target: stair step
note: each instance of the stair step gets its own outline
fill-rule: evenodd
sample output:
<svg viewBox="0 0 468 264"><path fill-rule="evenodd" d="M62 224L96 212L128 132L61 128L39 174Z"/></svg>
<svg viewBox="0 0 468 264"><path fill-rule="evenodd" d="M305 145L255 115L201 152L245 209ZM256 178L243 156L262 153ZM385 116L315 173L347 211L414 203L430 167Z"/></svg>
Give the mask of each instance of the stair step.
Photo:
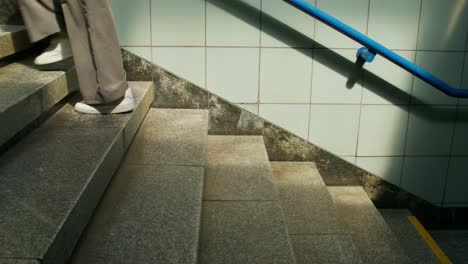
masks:
<svg viewBox="0 0 468 264"><path fill-rule="evenodd" d="M5 57L16 53L25 49L30 46L30 43L25 27L20 25L0 25L0 59Z"/></svg>
<svg viewBox="0 0 468 264"><path fill-rule="evenodd" d="M116 170L124 154L127 140L132 138L131 134L135 131L151 104L153 97L152 83L139 83L129 83L136 94L137 107L133 113L117 115L84 115L76 116L72 110L73 106L68 104L61 109L44 124L6 152L0 158L0 262L4 259L37 259L44 263L65 263L79 238L109 181ZM64 118L69 119L68 123L62 123Z"/></svg>
<svg viewBox="0 0 468 264"><path fill-rule="evenodd" d="M294 257L288 235L283 213L278 198L278 194L273 182L271 170L262 137L254 136L208 136L207 148L204 196L200 253L200 263L204 264L231 263L257 264L270 263L295 263Z"/></svg>
<svg viewBox="0 0 468 264"><path fill-rule="evenodd" d="M30 60L25 60L20 62L10 64L4 67L0 68L0 124L2 124L0 132L0 147L42 114L47 111L66 96L77 89L77 84L75 72L73 65L65 71L41 71L33 67Z"/></svg>
<svg viewBox="0 0 468 264"><path fill-rule="evenodd" d="M333 201L314 163L306 162L271 162L274 179L280 195L280 199L288 224L289 234L346 234ZM347 234L350 234L348 230Z"/></svg>
<svg viewBox="0 0 468 264"><path fill-rule="evenodd" d="M278 194L274 184L270 165L263 140L261 136L208 136L206 160L207 160L204 200L278 200Z"/></svg>
<svg viewBox="0 0 468 264"><path fill-rule="evenodd" d="M277 186L282 207L287 221L289 233L295 253L297 263L360 263L360 259L353 243L350 231L346 229L340 219L336 208L326 186L323 181L314 163L306 162L272 162L273 177Z"/></svg>
<svg viewBox="0 0 468 264"><path fill-rule="evenodd" d="M409 221L407 217L413 215L406 209L383 209L379 210L389 227L390 227L413 264L436 264L440 262L427 244L411 223Z"/></svg>
<svg viewBox="0 0 468 264"><path fill-rule="evenodd" d="M363 263L399 264L406 263L411 263L408 257L400 245L398 240L365 192L362 187L327 187L338 209L340 215L350 229L352 233L353 240L361 257Z"/></svg>
<svg viewBox="0 0 468 264"><path fill-rule="evenodd" d="M76 250L71 263L196 263L198 249L202 201L205 147L208 128L208 112L204 110L185 110L151 109L148 113L130 148L138 147L142 152L129 151L122 166L111 182ZM188 152L180 156L183 149ZM156 158L152 159L157 152L160 152ZM143 162L138 157L144 157ZM175 158L175 161L166 158Z"/></svg>
<svg viewBox="0 0 468 264"><path fill-rule="evenodd" d="M41 263L37 260L21 259L0 259L0 264L39 264Z"/></svg>
<svg viewBox="0 0 468 264"><path fill-rule="evenodd" d="M207 136L208 110L170 109L159 109L153 110L156 114L149 115L146 119L140 136L136 137L129 151L128 160L133 164L138 164L142 165L149 164L180 165L197 165L201 166L205 164L205 152Z"/></svg>

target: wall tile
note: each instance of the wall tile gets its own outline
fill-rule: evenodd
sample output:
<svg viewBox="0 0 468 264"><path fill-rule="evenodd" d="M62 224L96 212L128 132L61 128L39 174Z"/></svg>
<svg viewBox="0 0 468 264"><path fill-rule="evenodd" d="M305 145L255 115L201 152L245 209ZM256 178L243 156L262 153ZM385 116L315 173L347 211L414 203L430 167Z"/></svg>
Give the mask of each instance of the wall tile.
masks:
<svg viewBox="0 0 468 264"><path fill-rule="evenodd" d="M449 161L449 157L406 157L404 163L403 168L402 187L410 192L415 194L428 201L438 205L442 204L444 185Z"/></svg>
<svg viewBox="0 0 468 264"><path fill-rule="evenodd" d="M259 113L259 105L257 104L239 104L237 105L248 111L254 114L258 115Z"/></svg>
<svg viewBox="0 0 468 264"><path fill-rule="evenodd" d="M364 73L363 104L408 104L411 97L411 93L413 82L413 75L405 70L394 64L388 60L378 55L372 63L366 63L365 68L372 74ZM397 53L414 64L416 53L415 51L398 51Z"/></svg>
<svg viewBox="0 0 468 264"><path fill-rule="evenodd" d="M390 1L386 0L370 0L370 12L368 34L370 37L387 47L391 49L398 49L415 50L417 45L417 40L419 25L419 16L421 4L421 0L394 0Z"/></svg>
<svg viewBox="0 0 468 264"><path fill-rule="evenodd" d="M348 162L349 163L354 164L355 166L356 162L356 157L354 156L341 156L340 158Z"/></svg>
<svg viewBox="0 0 468 264"><path fill-rule="evenodd" d="M150 17L150 13L149 8L150 4L149 0L132 1L124 0L111 0L110 3L115 21L121 46L151 46ZM134 15L128 15L131 14L138 14L138 16Z"/></svg>
<svg viewBox="0 0 468 264"><path fill-rule="evenodd" d="M310 108L309 104L305 105L294 104L294 105L288 104L260 104L259 108L259 112L260 116L273 123L278 125L303 138L306 139L308 138L309 121Z"/></svg>
<svg viewBox="0 0 468 264"><path fill-rule="evenodd" d="M465 0L453 1L427 0L423 0L422 5L418 50L464 50L466 43L466 33L468 30L468 5Z"/></svg>
<svg viewBox="0 0 468 264"><path fill-rule="evenodd" d="M468 179L467 175L468 169L468 157L452 157L450 161L449 171L447 180L446 189L445 203L468 203L468 191L467 193Z"/></svg>
<svg viewBox="0 0 468 264"><path fill-rule="evenodd" d="M205 46L205 0L192 0L188 1L184 0L152 0L151 10L152 14L152 33L153 45L160 46ZM129 2L134 3L134 1L127 1Z"/></svg>
<svg viewBox="0 0 468 264"><path fill-rule="evenodd" d="M467 155L468 157L468 107L466 106L460 106L456 125L454 135L454 139L452 151L452 155Z"/></svg>
<svg viewBox="0 0 468 264"><path fill-rule="evenodd" d="M260 82L260 99L261 103L310 103L310 95L312 71L312 50L302 50L271 48L262 48L261 53Z"/></svg>
<svg viewBox="0 0 468 264"><path fill-rule="evenodd" d="M123 47L124 49L129 51L142 58L149 61L152 61L152 54L151 47Z"/></svg>
<svg viewBox="0 0 468 264"><path fill-rule="evenodd" d="M214 93L227 99L235 103L258 103L259 58L259 48L207 48L207 88Z"/></svg>
<svg viewBox="0 0 468 264"><path fill-rule="evenodd" d="M158 47L153 49L153 62L172 72L177 75L186 79L201 87L205 87L205 47L187 47L183 48L179 47Z"/></svg>
<svg viewBox="0 0 468 264"><path fill-rule="evenodd" d="M315 19L291 6L282 0L268 0L262 2L262 20L261 45L264 47L295 47L312 48L314 43L313 38L314 40ZM306 0L306 2L315 5L315 0Z"/></svg>
<svg viewBox="0 0 468 264"><path fill-rule="evenodd" d="M454 124L456 116L456 107L434 107L412 106L410 112L409 124L406 147L406 155L431 155L444 156L450 154L452 139L454 131Z"/></svg>
<svg viewBox="0 0 468 264"><path fill-rule="evenodd" d="M401 176L402 175L403 157L357 157L356 161L356 165L376 175L397 186L400 186Z"/></svg>
<svg viewBox="0 0 468 264"><path fill-rule="evenodd" d="M362 85L362 76L361 72L355 64L356 58L356 52L352 50L327 50L315 49L313 57L314 55L312 82L312 103L318 103L341 104L359 104L361 101ZM347 83L351 76L357 79L357 81L352 88L347 88Z"/></svg>
<svg viewBox="0 0 468 264"><path fill-rule="evenodd" d="M258 47L260 44L260 4L261 0L242 0L238 1L226 0L207 0L207 45L212 46L253 46Z"/></svg>
<svg viewBox="0 0 468 264"><path fill-rule="evenodd" d="M402 156L404 153L404 146L406 137L408 118L409 113L407 107L401 107L390 105L362 105L358 145L358 156Z"/></svg>
<svg viewBox="0 0 468 264"><path fill-rule="evenodd" d="M453 52L436 52L418 51L416 57L416 64L454 87L459 87L462 75L463 60L464 58L463 53ZM457 104L457 99L444 94L438 90L418 78L414 78L413 91L413 97L412 104L451 105Z"/></svg>
<svg viewBox="0 0 468 264"><path fill-rule="evenodd" d="M317 7L325 12L347 24L353 28L366 35L369 0L355 0L351 1L347 0L317 0ZM318 22L316 26L316 41L328 48L357 48L361 46L360 44L352 40L328 26L320 22Z"/></svg>
<svg viewBox="0 0 468 264"><path fill-rule="evenodd" d="M337 155L344 156L354 156L356 153L356 145L357 141L360 106L358 105L312 105L311 108L309 138L310 141L327 150Z"/></svg>

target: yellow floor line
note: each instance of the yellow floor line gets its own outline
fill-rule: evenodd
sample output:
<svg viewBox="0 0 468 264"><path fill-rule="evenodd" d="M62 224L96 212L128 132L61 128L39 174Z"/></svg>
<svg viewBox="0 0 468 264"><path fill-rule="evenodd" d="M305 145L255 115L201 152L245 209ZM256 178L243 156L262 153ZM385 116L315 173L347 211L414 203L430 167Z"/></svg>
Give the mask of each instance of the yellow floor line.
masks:
<svg viewBox="0 0 468 264"><path fill-rule="evenodd" d="M412 224L434 253L442 264L453 264L446 254L443 251L434 240L415 216L408 216L408 219Z"/></svg>

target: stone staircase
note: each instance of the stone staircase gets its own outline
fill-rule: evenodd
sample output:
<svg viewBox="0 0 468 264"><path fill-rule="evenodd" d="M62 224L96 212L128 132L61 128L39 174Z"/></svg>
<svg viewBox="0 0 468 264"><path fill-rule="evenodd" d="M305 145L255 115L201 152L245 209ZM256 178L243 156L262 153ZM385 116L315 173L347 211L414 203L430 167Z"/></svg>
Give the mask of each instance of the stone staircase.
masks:
<svg viewBox="0 0 468 264"><path fill-rule="evenodd" d="M155 93L152 82L130 82L137 99L137 107L133 113L101 116L83 115L74 112L73 105L79 98L73 65L65 65L62 70L43 71L34 67L30 59L34 51L17 53L27 47L27 43L0 55L0 140L0 264L59 263L245 263L438 263L437 259L406 220L408 212L404 210L378 211L361 187L327 187L314 162L270 162L262 135L214 135L209 133L211 111L207 110L151 108ZM22 30L13 29L0 34L0 50L18 36Z"/></svg>
<svg viewBox="0 0 468 264"><path fill-rule="evenodd" d="M2 58L14 54L23 50L27 48L30 44L28 38L27 33L24 26L18 25L0 25L0 58Z"/></svg>

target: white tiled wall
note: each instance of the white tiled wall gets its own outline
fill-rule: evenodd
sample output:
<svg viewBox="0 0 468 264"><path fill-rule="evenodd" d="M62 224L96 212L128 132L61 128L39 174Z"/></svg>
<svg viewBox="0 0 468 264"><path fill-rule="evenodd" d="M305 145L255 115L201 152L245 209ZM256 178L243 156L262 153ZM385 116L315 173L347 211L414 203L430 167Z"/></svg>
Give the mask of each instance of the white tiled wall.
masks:
<svg viewBox="0 0 468 264"><path fill-rule="evenodd" d="M373 63L364 65L366 74L355 70L356 50L361 46L280 0L111 0L122 46L140 56L161 65L176 74L227 99L356 164L395 184L437 204L468 205L468 99L453 99L439 92L382 57L377 57ZM468 0L306 0L392 49L408 60L421 66L455 87L468 87Z"/></svg>
<svg viewBox="0 0 468 264"><path fill-rule="evenodd" d="M206 68L205 62L206 54L206 49L203 47L156 47L152 49L152 60L158 62L158 64L172 72L176 73L179 75L183 76L193 82L193 83L202 87L206 86L205 78Z"/></svg>
<svg viewBox="0 0 468 264"><path fill-rule="evenodd" d="M419 14L421 6L421 0L374 0L370 2L370 6L368 30L368 35L372 38L377 40L382 44L391 49L415 50L417 45L419 22L419 16L414 14ZM398 19L396 19L394 14L398 14Z"/></svg>
<svg viewBox="0 0 468 264"><path fill-rule="evenodd" d="M369 12L369 0L355 0L351 1L347 0L317 0L316 6L326 12L334 16L358 31L366 33L367 29L368 16ZM328 26L319 22L316 24L316 32L315 37L316 41L328 48L358 48L361 45L334 30Z"/></svg>
<svg viewBox="0 0 468 264"><path fill-rule="evenodd" d="M261 48L260 75L260 103L295 103L310 104L310 100L312 71L312 49L304 49L268 48Z"/></svg>
<svg viewBox="0 0 468 264"><path fill-rule="evenodd" d="M450 85L454 87L460 87L461 82L464 59L463 53L453 52L429 51L418 51L416 55L416 64L421 67L447 82ZM413 87L413 97L421 102L412 101L417 104L424 103L422 104L445 105L457 105L457 99L445 95L432 88L431 86L415 77Z"/></svg>

